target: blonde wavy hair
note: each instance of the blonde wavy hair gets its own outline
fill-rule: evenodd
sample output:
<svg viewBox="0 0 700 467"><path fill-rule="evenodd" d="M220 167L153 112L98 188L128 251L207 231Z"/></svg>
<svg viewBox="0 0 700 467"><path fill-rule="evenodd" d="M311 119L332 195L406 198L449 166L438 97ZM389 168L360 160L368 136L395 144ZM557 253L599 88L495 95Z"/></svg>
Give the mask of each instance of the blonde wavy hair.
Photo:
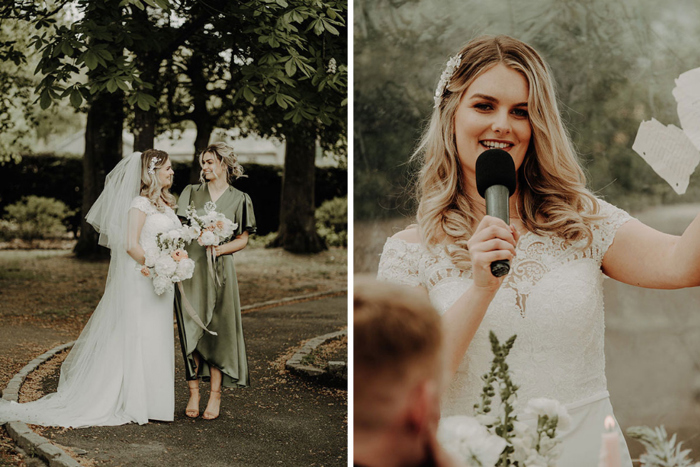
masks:
<svg viewBox="0 0 700 467"><path fill-rule="evenodd" d="M210 154L221 163L225 165L228 183L231 183L235 179L242 177L245 177L243 168L238 161L237 157L234 152L233 148L224 143L219 142L209 145L205 150L200 153L199 158L200 166L203 162L203 158L206 154ZM205 184L206 180L203 171L200 171L200 182Z"/></svg>
<svg viewBox="0 0 700 467"><path fill-rule="evenodd" d="M529 84L528 109L532 135L524 161L517 174L518 193L517 208L522 220L529 232L555 234L571 241L586 240L588 247L592 240L591 222L600 218L596 199L586 187L586 178L559 113L551 73L546 63L532 47L511 37L501 35L479 37L466 44L460 52L461 62L449 80L418 147L411 158L422 165L416 181L416 195L418 199L417 221L420 235L428 247L454 243L458 248L448 250L454 264L462 269L470 268L470 256L466 245L478 224L473 200L467 193L464 176L456 146L454 120L457 109L466 90L478 76L500 63L522 74Z"/></svg>
<svg viewBox="0 0 700 467"><path fill-rule="evenodd" d="M150 174L147 171L151 168L152 160L155 159L155 163L152 168L156 171L165 165L169 159L168 153L160 150L152 149L148 149L141 154L141 185L140 194L150 200L158 209L162 210L167 205L173 208L176 204L175 197L170 192L168 187L162 187L156 173Z"/></svg>

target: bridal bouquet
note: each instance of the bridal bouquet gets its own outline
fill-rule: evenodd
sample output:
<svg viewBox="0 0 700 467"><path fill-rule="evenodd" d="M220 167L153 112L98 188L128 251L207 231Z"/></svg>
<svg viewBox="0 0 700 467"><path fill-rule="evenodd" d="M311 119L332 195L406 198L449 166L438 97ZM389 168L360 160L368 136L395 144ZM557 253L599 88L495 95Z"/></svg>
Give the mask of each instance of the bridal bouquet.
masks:
<svg viewBox="0 0 700 467"><path fill-rule="evenodd" d="M490 338L494 358L489 372L483 376L484 384L480 403L475 405L476 417L460 416L447 417L441 421L438 431L438 438L446 450L466 461L468 467L504 467L508 466L527 467L554 467L560 454L557 448L559 442L556 438L557 430L569 428L571 420L565 408L556 400L541 398L530 400L522 414L538 419L536 428L519 421L513 405L519 387L512 382L506 360L517 336L512 336L505 344L500 344L495 334L491 331ZM500 401L499 407L492 407L492 400L498 390Z"/></svg>
<svg viewBox="0 0 700 467"><path fill-rule="evenodd" d="M158 233L156 237L157 248L150 248L145 251L145 265L138 268L143 275L152 278L156 294L161 295L166 291L172 288L174 284L192 277L195 267L195 262L189 258L184 246L192 240L193 233L184 228Z"/></svg>

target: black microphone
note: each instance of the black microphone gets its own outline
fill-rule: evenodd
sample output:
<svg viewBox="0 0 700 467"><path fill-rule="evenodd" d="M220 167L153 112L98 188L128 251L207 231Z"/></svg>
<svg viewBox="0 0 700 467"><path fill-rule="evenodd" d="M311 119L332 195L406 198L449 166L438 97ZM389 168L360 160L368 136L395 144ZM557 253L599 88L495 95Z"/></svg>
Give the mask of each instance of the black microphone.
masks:
<svg viewBox="0 0 700 467"><path fill-rule="evenodd" d="M510 220L508 199L516 190L516 173L513 159L506 151L499 149L490 149L483 152L477 159L475 168L477 189L479 193L486 201L486 215L501 218L508 225ZM494 277L499 277L506 275L510 269L510 260L499 260L491 263L491 271Z"/></svg>

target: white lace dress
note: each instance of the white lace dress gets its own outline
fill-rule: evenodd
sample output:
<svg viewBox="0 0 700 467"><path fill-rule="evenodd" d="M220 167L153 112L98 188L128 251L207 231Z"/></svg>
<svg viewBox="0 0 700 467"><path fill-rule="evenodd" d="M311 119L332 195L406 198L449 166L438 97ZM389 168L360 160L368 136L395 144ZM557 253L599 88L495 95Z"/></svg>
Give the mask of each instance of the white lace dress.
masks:
<svg viewBox="0 0 700 467"><path fill-rule="evenodd" d="M508 358L513 380L520 387L515 405L516 409L524 407L528 400L540 397L553 398L566 405L573 420L571 428L562 434L562 455L557 465L564 467L589 467L597 465L605 417L612 414L605 374L603 280L601 265L604 254L612 243L617 229L631 218L627 213L601 200L601 212L606 218L593 226L594 239L590 247L583 250L565 242L560 238L527 233L520 238L510 272L489 307L443 400L443 415L473 414L473 405L479 402L482 385L481 376L489 371L492 355L488 334L493 330L502 343L516 333L517 338ZM378 271L378 279L413 286L422 286L427 289L432 303L441 315L468 289L472 282L470 271L462 271L455 267L444 250L438 248L433 255L420 243L408 243L398 238L389 238L384 247ZM624 439L620 433L623 467L632 465Z"/></svg>
<svg viewBox="0 0 700 467"><path fill-rule="evenodd" d="M0 400L0 423L17 420L39 425L71 427L120 425L133 422L144 424L151 420L172 421L174 417L174 368L173 289L159 296L155 293L151 279L140 275L138 263L131 258L123 245L112 252L107 283L102 298L62 366L57 392L48 395L36 401L22 404ZM136 197L131 201L130 220L139 209L147 215L139 238L132 232L134 239L145 249L156 247L156 234L182 226L170 207L160 212L145 197ZM132 229L135 224L131 222L127 225Z"/></svg>
<svg viewBox="0 0 700 467"><path fill-rule="evenodd" d="M137 326L144 369L144 389L146 411L149 419L165 421L172 421L174 414L174 338L173 319L174 287L159 296L155 294L152 279L138 275L138 288L133 294L129 294L130 306L139 311L135 315L139 321ZM144 249L157 248L156 241L157 234L181 227L181 223L172 209L166 206L161 213L146 197L136 197L132 203L132 207L144 212L147 216L140 235L139 242ZM134 269L139 265L133 259Z"/></svg>

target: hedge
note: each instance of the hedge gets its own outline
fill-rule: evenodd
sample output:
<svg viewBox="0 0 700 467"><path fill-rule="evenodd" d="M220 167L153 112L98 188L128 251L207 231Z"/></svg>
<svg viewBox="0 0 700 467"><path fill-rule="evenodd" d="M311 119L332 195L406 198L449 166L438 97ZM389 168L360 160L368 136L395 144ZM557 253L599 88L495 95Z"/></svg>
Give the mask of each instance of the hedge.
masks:
<svg viewBox="0 0 700 467"><path fill-rule="evenodd" d="M71 230L77 234L82 214L82 159L74 156L63 156L52 154L23 155L21 162L17 164L11 162L0 166L0 218L4 213L5 207L18 201L24 196L33 195L54 198L64 202L75 214L67 219ZM264 235L278 230L283 167L255 164L243 164L247 178L241 178L234 182L234 186L250 195L254 205L259 234ZM347 170L339 168L316 168L315 200L317 208L326 200L347 195ZM172 192L178 194L188 182L189 176L190 164L185 162L174 162L175 180Z"/></svg>

